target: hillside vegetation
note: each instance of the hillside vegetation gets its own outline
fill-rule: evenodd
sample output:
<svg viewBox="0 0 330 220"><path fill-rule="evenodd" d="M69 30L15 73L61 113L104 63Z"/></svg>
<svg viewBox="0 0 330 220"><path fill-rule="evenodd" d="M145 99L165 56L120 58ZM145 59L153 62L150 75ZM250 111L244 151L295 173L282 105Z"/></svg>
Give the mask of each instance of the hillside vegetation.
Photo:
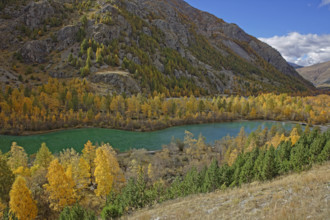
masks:
<svg viewBox="0 0 330 220"><path fill-rule="evenodd" d="M279 95L271 94L264 94L246 97L238 96L219 96L200 98L194 96L179 98L167 98L165 94L156 93L152 95L139 94L131 96L121 95L101 95L93 91L90 84L84 80L76 79L61 81L49 77L48 83L34 88L21 85L18 89L7 85L3 93L0 89L0 133L8 134L21 134L25 132L50 130L55 129L88 126L125 129L130 130L154 130L176 125L206 122L217 122L241 119L289 120L305 122L311 124L327 124L330 119L330 96L325 95L302 97L295 97L284 94Z"/></svg>
<svg viewBox="0 0 330 220"><path fill-rule="evenodd" d="M238 188L221 191L205 194L200 194L162 203L151 208L142 210L137 212L132 215L123 217L123 219L135 219L139 220L156 219L228 219L268 219L273 220L296 219L313 219L326 220L330 215L330 206L329 202L330 196L329 188L330 176L330 163L325 163L327 164L314 166L311 170L300 173L292 174L277 178L275 180L267 182L254 182L250 184L246 184Z"/></svg>
<svg viewBox="0 0 330 220"><path fill-rule="evenodd" d="M123 155L118 155L109 144L94 145L89 140L85 145L81 153L71 149L64 149L58 154L53 155L44 142L37 154L29 156L25 152L24 148L12 142L11 151L0 155L0 162L1 176L0 180L1 192L0 214L6 219L15 216L22 220L24 215L39 219L47 218L51 219L97 219L99 215L104 219L114 218L133 213L139 209L152 206L166 201L201 193L206 193L238 187L256 181L268 181L281 175L285 175L294 171L299 172L310 169L314 164L321 164L330 160L330 130L322 133L317 127L311 131L307 126L303 132L302 128L299 124L289 133L279 126L274 126L271 130L261 128L247 136L243 128L237 137L227 137L217 142L213 145L207 145L201 135L196 139L188 130L183 142L177 141L165 146L163 150L150 154L142 150L134 150ZM237 204L241 201L236 199Z"/></svg>
<svg viewBox="0 0 330 220"><path fill-rule="evenodd" d="M310 94L314 92L314 86L302 78L281 56L276 50L247 34L235 24L229 24L220 19L192 7L182 0L109 0L93 1L79 0L71 2L63 0L49 1L7 0L0 3L0 21L0 52L0 75L2 88L7 84L17 85L21 84L38 85L47 81L48 76L59 78L86 78L93 83L109 85L105 93L145 93L150 94L154 92L163 93L167 96L203 95L224 93L253 94L260 92L284 92L298 94ZM110 72L119 70L130 72L125 78L111 73L101 79L97 73L106 71Z"/></svg>

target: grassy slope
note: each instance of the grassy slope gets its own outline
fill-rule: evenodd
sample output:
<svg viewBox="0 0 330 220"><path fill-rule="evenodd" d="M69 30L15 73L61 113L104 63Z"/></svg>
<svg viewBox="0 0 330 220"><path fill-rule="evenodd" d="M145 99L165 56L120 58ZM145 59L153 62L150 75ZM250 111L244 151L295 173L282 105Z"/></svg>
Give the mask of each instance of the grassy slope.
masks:
<svg viewBox="0 0 330 220"><path fill-rule="evenodd" d="M314 166L311 170L298 174L293 174L281 177L269 182L262 183L256 182L242 186L241 188L230 189L213 193L196 195L185 198L178 199L160 204L150 209L144 209L133 214L133 215L124 217L124 219L280 219L327 219L330 215L330 189L330 162L320 166Z"/></svg>

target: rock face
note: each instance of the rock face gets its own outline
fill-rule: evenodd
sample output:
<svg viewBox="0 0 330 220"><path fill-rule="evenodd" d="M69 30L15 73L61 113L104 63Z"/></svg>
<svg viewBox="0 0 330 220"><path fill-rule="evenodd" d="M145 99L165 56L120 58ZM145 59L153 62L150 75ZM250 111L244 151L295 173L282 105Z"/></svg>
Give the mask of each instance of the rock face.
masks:
<svg viewBox="0 0 330 220"><path fill-rule="evenodd" d="M112 90L116 91L119 94L124 93L128 94L132 94L141 92L141 90L136 81L131 77L129 73L120 71L102 71L104 72L99 72L91 75L89 78L92 82L97 83L105 83L112 86Z"/></svg>
<svg viewBox="0 0 330 220"><path fill-rule="evenodd" d="M44 41L40 41L36 40L34 41L30 41L24 44L24 45L20 50L20 54L22 55L24 62L29 63L44 63L46 60L47 55L49 51L48 52L47 43Z"/></svg>
<svg viewBox="0 0 330 220"><path fill-rule="evenodd" d="M48 18L49 18L55 14L55 11L48 1L42 1L38 2L32 2L27 5L24 9L25 14L23 15L24 17L25 24L29 27L33 29L38 27Z"/></svg>
<svg viewBox="0 0 330 220"><path fill-rule="evenodd" d="M244 32L240 27L235 24L230 24L208 13L200 11L192 7L182 0L177 0L163 1L159 0L155 1L149 0L132 0L126 1L127 9L132 13L142 15L144 11L149 11L158 12L164 15L164 19L154 21L154 25L163 30L166 36L166 46L176 49L182 45L187 47L190 37L189 30L190 26L184 25L179 14L183 15L196 25L198 32L208 38L215 48L217 44L222 43L237 54L239 56L250 62L256 61L256 55L246 52L246 49L239 44L241 42L249 45L256 53L258 55L271 64L281 72L294 77L301 78L294 68L291 67L275 49L251 36ZM212 36L215 36L219 36L212 40Z"/></svg>
<svg viewBox="0 0 330 220"><path fill-rule="evenodd" d="M14 85L18 85L21 83L18 81L18 77L17 74L12 71L5 69L0 67L0 81L6 84Z"/></svg>
<svg viewBox="0 0 330 220"><path fill-rule="evenodd" d="M77 33L79 29L79 27L75 25L70 25L60 29L57 33L57 42L58 40L57 50L63 50L76 42Z"/></svg>

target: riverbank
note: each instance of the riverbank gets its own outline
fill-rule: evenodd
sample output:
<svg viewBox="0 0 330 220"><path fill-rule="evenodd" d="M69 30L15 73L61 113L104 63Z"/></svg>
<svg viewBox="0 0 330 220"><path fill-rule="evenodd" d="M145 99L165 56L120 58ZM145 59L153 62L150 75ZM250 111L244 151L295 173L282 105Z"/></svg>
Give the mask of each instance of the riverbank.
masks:
<svg viewBox="0 0 330 220"><path fill-rule="evenodd" d="M137 132L111 129L93 128L85 128L61 130L54 132L49 132L44 134L40 134L27 136L16 136L0 135L0 144L2 152L7 152L10 148L12 142L16 142L27 150L29 154L32 154L39 150L41 143L45 142L49 148L53 153L58 152L66 148L73 148L80 153L85 143L89 140L96 144L106 143L110 143L113 147L121 152L127 151L131 149L139 149L143 148L151 151L161 149L163 145L169 144L174 137L174 140L179 139L183 141L186 130L190 131L197 139L201 133L209 144L228 135L235 136L239 133L243 126L247 134L253 131L257 130L260 125L262 129L266 127L270 128L275 125L281 125L287 130L291 130L295 125L295 123L290 123L270 121L237 121L235 122L230 122L188 125L180 126L176 126L165 129L149 132Z"/></svg>
<svg viewBox="0 0 330 220"><path fill-rule="evenodd" d="M0 135L17 136L28 136L46 134L61 131L73 130L77 129L96 128L108 129L112 129L124 131L141 132L147 132L160 131L168 128L180 126L192 125L209 124L218 123L239 122L253 121L258 122L262 121L271 122L297 123L302 125L304 126L308 124L306 122L285 120L283 121L269 120L257 119L253 120L245 119L239 119L237 120L216 120L211 122L205 121L196 122L190 123L178 122L174 124L166 125L168 124L161 124L164 126L158 126L153 128L135 129L127 129L118 127L106 126L79 126L63 128L51 129L51 130L29 131L23 131L22 133L18 134L4 133L0 133ZM321 131L323 132L330 128L330 122L329 124L323 125L309 125L312 127L316 126L320 127Z"/></svg>

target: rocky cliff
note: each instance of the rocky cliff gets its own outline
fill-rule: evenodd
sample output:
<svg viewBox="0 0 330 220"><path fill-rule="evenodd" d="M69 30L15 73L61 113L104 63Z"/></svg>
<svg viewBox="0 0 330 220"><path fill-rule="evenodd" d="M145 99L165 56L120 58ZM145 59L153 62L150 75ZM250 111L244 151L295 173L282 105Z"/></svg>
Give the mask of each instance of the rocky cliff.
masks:
<svg viewBox="0 0 330 220"><path fill-rule="evenodd" d="M118 88L126 93L143 92L163 92L169 95L186 95L190 94L201 95L231 92L251 94L263 91L291 92L310 91L314 89L313 85L306 81L283 59L279 53L268 45L247 34L237 24L230 24L208 13L200 11L192 7L182 0L125 0L75 1L65 0L45 1L16 1L7 3L0 12L0 32L1 68L16 72L22 75L25 81L30 81L27 72L34 74L47 74L54 77L86 77L99 81L103 80L112 88ZM97 73L107 71L116 71L120 69L129 72L129 80L105 80L110 76L102 77ZM127 89L123 89L124 83L130 81ZM122 82L120 86L112 85L118 82ZM129 89L134 83L133 90Z"/></svg>

